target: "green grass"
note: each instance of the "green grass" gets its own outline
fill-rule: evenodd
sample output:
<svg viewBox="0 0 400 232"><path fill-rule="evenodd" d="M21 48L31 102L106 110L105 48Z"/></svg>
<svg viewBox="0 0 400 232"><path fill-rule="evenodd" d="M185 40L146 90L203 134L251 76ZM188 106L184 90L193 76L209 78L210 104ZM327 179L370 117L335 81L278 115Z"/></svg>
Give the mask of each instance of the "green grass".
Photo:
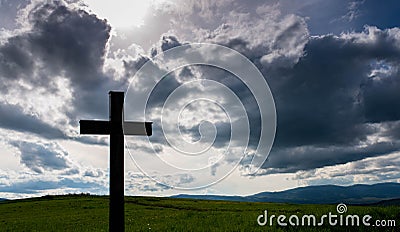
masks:
<svg viewBox="0 0 400 232"><path fill-rule="evenodd" d="M327 221L323 227L292 226L282 227L277 225L276 219L273 226L266 226L262 227L257 224L257 217L267 209L269 215L273 214L278 215L283 214L288 216L294 214L300 217L305 214L313 214L317 217L330 212L337 214L335 205L307 205L264 203L230 202L146 197L126 197L125 211L126 231L400 231L400 206L348 206L348 214L364 215L368 214L372 216L371 223L376 219L396 219L396 227L361 227L329 226ZM108 231L108 197L92 196L50 196L39 198L0 202L0 231Z"/></svg>

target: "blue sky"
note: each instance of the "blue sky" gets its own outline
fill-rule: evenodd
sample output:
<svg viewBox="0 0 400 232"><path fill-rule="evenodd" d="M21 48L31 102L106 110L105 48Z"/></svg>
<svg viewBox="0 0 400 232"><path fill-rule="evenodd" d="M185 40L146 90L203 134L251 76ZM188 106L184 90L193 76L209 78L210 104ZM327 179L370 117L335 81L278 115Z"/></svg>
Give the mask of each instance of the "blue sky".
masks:
<svg viewBox="0 0 400 232"><path fill-rule="evenodd" d="M346 1L338 0L280 1L236 0L208 1L155 0L146 2L117 0L108 3L96 1L56 1L0 0L0 142L2 147L0 169L0 198L13 198L76 192L108 194L108 138L104 136L80 136L78 120L83 119L108 119L108 90L141 92L157 82L147 104L148 119L154 121L154 134L150 139L135 137L127 138L126 167L126 195L169 195L178 193L244 195L264 191L273 191L308 185L325 184L347 185L361 183L400 182L400 69L400 21L398 1ZM181 61L169 61L160 54L179 46L198 42L222 45L241 53L258 69L268 84L273 97L276 111L276 132L271 152L256 150L258 144L267 144L272 138L259 140L262 133L262 117L273 120L269 114L261 109L252 91L231 73L212 67L194 65L175 69L163 79L155 74L164 72ZM201 172L192 171L205 160L184 158L172 155L177 151L175 144L185 141L194 146L186 149L198 149L208 144L207 136L215 136L206 163L210 164ZM236 94L246 115L250 131L236 136L231 134L235 124L244 118L233 105L228 112L225 108L234 100L216 86L206 87L207 83L220 83ZM256 173L248 173L247 155L265 157ZM156 71L153 77L134 79L135 74L148 61ZM161 131L161 119L171 126L179 113L179 131L174 131L172 127ZM172 188L172 186L192 187L211 182L217 182L206 188L185 191ZM126 114L132 120L141 120L140 114L134 110ZM163 105L173 93L178 94L170 108ZM168 170L164 164L181 168L180 172ZM129 100L134 109L139 100ZM165 161L163 165L155 162L158 158ZM210 50L211 57L217 54ZM203 101L205 97L214 101ZM231 171L230 175L219 180Z"/></svg>

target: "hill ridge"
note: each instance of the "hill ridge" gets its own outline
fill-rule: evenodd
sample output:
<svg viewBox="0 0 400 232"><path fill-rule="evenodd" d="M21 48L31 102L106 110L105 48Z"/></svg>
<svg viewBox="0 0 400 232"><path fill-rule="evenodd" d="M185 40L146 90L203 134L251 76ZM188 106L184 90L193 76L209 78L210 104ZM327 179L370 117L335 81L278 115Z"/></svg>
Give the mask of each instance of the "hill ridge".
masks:
<svg viewBox="0 0 400 232"><path fill-rule="evenodd" d="M213 200L241 201L252 202L266 202L308 204L332 204L336 203L357 204L372 204L384 201L400 198L400 183L388 182L368 185L369 184L357 184L348 186L330 185L305 186L281 191L269 192L262 192L246 196L205 195L198 195L182 194L171 196L173 198L187 198Z"/></svg>

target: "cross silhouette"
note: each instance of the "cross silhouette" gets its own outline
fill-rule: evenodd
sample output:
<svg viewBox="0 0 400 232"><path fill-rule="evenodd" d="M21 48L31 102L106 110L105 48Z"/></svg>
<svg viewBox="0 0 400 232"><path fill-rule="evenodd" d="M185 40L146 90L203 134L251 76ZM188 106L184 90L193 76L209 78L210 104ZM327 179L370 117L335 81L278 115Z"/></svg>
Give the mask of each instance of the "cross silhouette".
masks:
<svg viewBox="0 0 400 232"><path fill-rule="evenodd" d="M125 122L123 112L124 92L110 91L109 94L109 121L89 120L80 120L80 134L89 134L110 135L110 192L109 225L109 231L124 231L124 225L125 221L124 216L124 135L140 135L151 136L152 132L152 122Z"/></svg>

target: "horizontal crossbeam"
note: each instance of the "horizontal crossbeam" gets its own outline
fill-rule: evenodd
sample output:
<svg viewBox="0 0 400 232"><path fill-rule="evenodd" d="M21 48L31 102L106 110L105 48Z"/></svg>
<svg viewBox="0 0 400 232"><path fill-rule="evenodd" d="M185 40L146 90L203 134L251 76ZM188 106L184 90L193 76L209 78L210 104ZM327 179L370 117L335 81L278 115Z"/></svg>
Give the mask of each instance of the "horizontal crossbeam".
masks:
<svg viewBox="0 0 400 232"><path fill-rule="evenodd" d="M89 134L106 135L110 135L111 128L110 123L109 121L89 120L81 120L79 121L80 125L80 134Z"/></svg>
<svg viewBox="0 0 400 232"><path fill-rule="evenodd" d="M152 122L124 122L123 125L123 129L124 135L144 135L151 136L152 134Z"/></svg>
<svg viewBox="0 0 400 232"><path fill-rule="evenodd" d="M104 135L108 135L112 132L111 131L110 121L90 120L80 120L80 134L91 134ZM124 122L123 125L123 129L124 135L140 135L151 136L152 134L152 122Z"/></svg>

